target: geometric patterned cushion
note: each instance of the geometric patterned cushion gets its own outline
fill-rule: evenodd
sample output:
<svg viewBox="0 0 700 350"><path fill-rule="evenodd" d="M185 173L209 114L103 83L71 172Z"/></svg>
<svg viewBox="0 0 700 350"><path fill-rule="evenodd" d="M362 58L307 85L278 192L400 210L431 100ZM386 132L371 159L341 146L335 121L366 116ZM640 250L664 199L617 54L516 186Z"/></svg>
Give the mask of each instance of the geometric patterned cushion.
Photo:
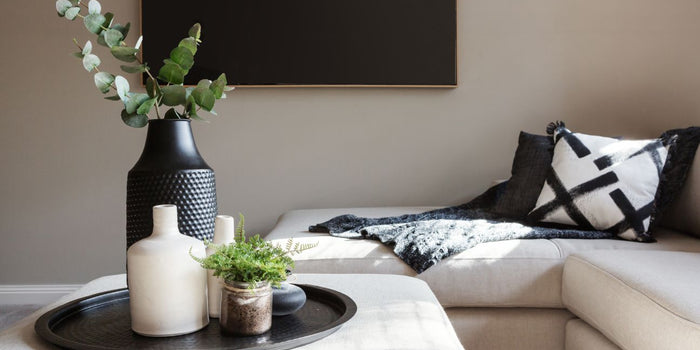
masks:
<svg viewBox="0 0 700 350"><path fill-rule="evenodd" d="M561 121L548 127L548 133L553 134L555 142L554 153L550 170L534 209L528 215L529 220L573 225L583 229L607 231L617 234L620 238L638 241L654 241L648 233L650 218L653 212L655 195L659 184L659 177L667 157L667 149L659 139L650 140L626 141L613 138L574 133L565 128Z"/></svg>

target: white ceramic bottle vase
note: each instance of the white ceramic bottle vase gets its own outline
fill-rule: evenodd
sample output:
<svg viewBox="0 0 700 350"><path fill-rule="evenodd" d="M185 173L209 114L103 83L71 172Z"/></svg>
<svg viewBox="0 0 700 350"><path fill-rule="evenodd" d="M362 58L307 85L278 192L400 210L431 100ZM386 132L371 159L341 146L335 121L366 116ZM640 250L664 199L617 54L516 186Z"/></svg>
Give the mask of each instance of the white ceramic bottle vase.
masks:
<svg viewBox="0 0 700 350"><path fill-rule="evenodd" d="M213 276L213 270L208 270L207 282L208 292L209 318L219 318L220 313L222 289L224 285L223 279ZM213 242L216 245L221 245L228 244L234 241L234 219L232 216L224 215L217 215L215 221L215 226ZM211 255L215 250L215 248L206 248L206 252L207 256Z"/></svg>
<svg viewBox="0 0 700 350"><path fill-rule="evenodd" d="M153 208L153 233L148 237L140 240L132 245L127 252L127 275L130 298L131 326L134 332L147 336L162 337L186 334L202 329L209 323L207 303L206 285L207 273L189 254L190 248L194 256L203 257L205 253L204 243L195 238L183 235L178 231L177 210L176 205L158 205Z"/></svg>

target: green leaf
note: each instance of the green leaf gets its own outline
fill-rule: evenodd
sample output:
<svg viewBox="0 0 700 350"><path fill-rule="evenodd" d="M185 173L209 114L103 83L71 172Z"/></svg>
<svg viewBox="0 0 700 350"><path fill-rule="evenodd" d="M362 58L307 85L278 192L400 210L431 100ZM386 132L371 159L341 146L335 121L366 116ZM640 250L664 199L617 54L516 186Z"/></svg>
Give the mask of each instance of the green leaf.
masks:
<svg viewBox="0 0 700 350"><path fill-rule="evenodd" d="M132 62L137 60L135 54L139 51L136 49L131 47L123 46L113 46L110 50L113 56L118 59L125 62Z"/></svg>
<svg viewBox="0 0 700 350"><path fill-rule="evenodd" d="M98 44L103 46L108 47L108 46L105 40L104 36L105 32L104 31L99 34L98 34L97 38L97 42Z"/></svg>
<svg viewBox="0 0 700 350"><path fill-rule="evenodd" d="M100 65L101 61L100 61L99 57L93 54L88 54L83 57L83 65L85 69L89 72L91 71Z"/></svg>
<svg viewBox="0 0 700 350"><path fill-rule="evenodd" d="M225 86L224 89L225 92L232 91L236 88L233 86Z"/></svg>
<svg viewBox="0 0 700 350"><path fill-rule="evenodd" d="M136 44L133 46L137 49L140 49L141 43L142 45L143 36L139 36L139 38L137 40Z"/></svg>
<svg viewBox="0 0 700 350"><path fill-rule="evenodd" d="M129 32L130 28L130 23L128 23L124 26L120 24L116 24L111 28L120 31L122 34L124 39L126 38Z"/></svg>
<svg viewBox="0 0 700 350"><path fill-rule="evenodd" d="M98 14L90 14L84 17L85 27L91 32L97 34L101 33L102 29L102 25L106 19L104 15Z"/></svg>
<svg viewBox="0 0 700 350"><path fill-rule="evenodd" d="M139 106L137 110L137 114L144 115L145 115L150 112L151 108L153 107L157 100L156 98L150 98L145 101Z"/></svg>
<svg viewBox="0 0 700 350"><path fill-rule="evenodd" d="M182 47L188 49L192 54L192 55L196 54L197 50L197 44L195 39L193 38L188 37L188 38L183 39L179 42L178 47Z"/></svg>
<svg viewBox="0 0 700 350"><path fill-rule="evenodd" d="M103 93L105 93L109 92L111 84L113 83L115 78L112 74L105 72L99 72L94 75L94 81L97 88Z"/></svg>
<svg viewBox="0 0 700 350"><path fill-rule="evenodd" d="M121 113L121 117L124 123L130 127L139 128L146 126L148 123L148 117L144 115L140 115L133 113L129 113L124 109Z"/></svg>
<svg viewBox="0 0 700 350"><path fill-rule="evenodd" d="M130 114L134 113L145 101L149 99L149 95L142 93L129 93L127 99L125 103L126 111Z"/></svg>
<svg viewBox="0 0 700 350"><path fill-rule="evenodd" d="M83 52L76 52L72 54L74 55L74 56L82 60L84 56L82 53Z"/></svg>
<svg viewBox="0 0 700 350"><path fill-rule="evenodd" d="M150 77L146 80L146 91L147 93L151 98L159 96L162 94L160 87L156 80Z"/></svg>
<svg viewBox="0 0 700 350"><path fill-rule="evenodd" d="M78 7L70 7L65 13L65 17L71 21L75 19L79 13L80 12L80 8Z"/></svg>
<svg viewBox="0 0 700 350"><path fill-rule="evenodd" d="M104 14L105 19L102 25L102 26L106 28L110 28L111 27L114 16L114 14L110 12L108 12Z"/></svg>
<svg viewBox="0 0 700 350"><path fill-rule="evenodd" d="M165 113L164 118L165 119L181 119L180 114L173 108L171 108Z"/></svg>
<svg viewBox="0 0 700 350"><path fill-rule="evenodd" d="M83 56L90 54L92 50L92 45L91 41L87 41L83 48L82 53Z"/></svg>
<svg viewBox="0 0 700 350"><path fill-rule="evenodd" d="M185 72L179 65L171 63L167 63L159 70L158 78L168 83L173 84L182 84L184 81Z"/></svg>
<svg viewBox="0 0 700 350"><path fill-rule="evenodd" d="M213 81L209 87L209 88L213 93L216 99L220 99L220 98L224 97L224 93L223 93L227 83L225 73L222 73L214 82Z"/></svg>
<svg viewBox="0 0 700 350"><path fill-rule="evenodd" d="M182 47L177 47L170 52L170 59L181 67L184 71L188 71L194 64L194 59L193 55L189 49Z"/></svg>
<svg viewBox="0 0 700 350"><path fill-rule="evenodd" d="M96 0L90 0L88 4L88 8L89 14L100 14L101 12L101 4Z"/></svg>
<svg viewBox="0 0 700 350"><path fill-rule="evenodd" d="M129 73L141 73L146 71L147 66L146 64L143 64L135 66L121 65L120 67L124 72Z"/></svg>
<svg viewBox="0 0 700 350"><path fill-rule="evenodd" d="M118 95L122 101L126 102L128 97L130 87L128 82L124 77L120 76L116 76L114 82L117 92Z"/></svg>
<svg viewBox="0 0 700 350"><path fill-rule="evenodd" d="M203 87L196 87L192 92L192 97L194 97L196 103L200 106L207 111L211 111L213 109L216 99L212 91L207 88Z"/></svg>
<svg viewBox="0 0 700 350"><path fill-rule="evenodd" d="M74 6L73 5L70 1L66 0L57 0L55 4L57 12L60 17L64 17L67 10Z"/></svg>
<svg viewBox="0 0 700 350"><path fill-rule="evenodd" d="M122 33L119 31L114 29L110 29L104 32L104 38L106 43L110 48L119 45L123 37Z"/></svg>
<svg viewBox="0 0 700 350"><path fill-rule="evenodd" d="M190 29L188 33L188 35L192 38L197 42L200 42L201 29L201 25L199 23L195 23Z"/></svg>
<svg viewBox="0 0 700 350"><path fill-rule="evenodd" d="M104 99L109 100L116 101L120 100L120 97L117 95L113 95L115 96L110 96L104 97Z"/></svg>
<svg viewBox="0 0 700 350"><path fill-rule="evenodd" d="M203 119L197 115L197 105L195 100L193 96L191 95L187 97L187 102L185 106L185 109L189 115L191 119Z"/></svg>
<svg viewBox="0 0 700 350"><path fill-rule="evenodd" d="M189 114L190 118L196 120L203 121L207 122L207 120L199 116L196 112L197 112L196 109L195 104L192 104L193 108L192 106L189 110Z"/></svg>
<svg viewBox="0 0 700 350"><path fill-rule="evenodd" d="M186 101L186 90L183 86L179 85L162 86L161 88L162 98L161 103L168 106L173 106L184 105Z"/></svg>
<svg viewBox="0 0 700 350"><path fill-rule="evenodd" d="M208 89L212 82L211 80L205 79L201 79L196 86L197 87L206 88Z"/></svg>

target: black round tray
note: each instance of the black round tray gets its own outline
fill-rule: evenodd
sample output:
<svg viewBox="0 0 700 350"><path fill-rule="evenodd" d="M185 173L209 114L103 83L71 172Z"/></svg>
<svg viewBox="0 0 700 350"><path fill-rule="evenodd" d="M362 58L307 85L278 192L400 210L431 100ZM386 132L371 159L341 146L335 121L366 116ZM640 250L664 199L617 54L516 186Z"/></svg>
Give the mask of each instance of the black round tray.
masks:
<svg viewBox="0 0 700 350"><path fill-rule="evenodd" d="M357 310L357 306L351 298L334 290L308 285L297 285L304 290L307 296L307 301L301 309L291 315L279 317L273 317L271 330L262 335L245 337L221 335L218 319L211 319L209 325L197 332L180 336L160 338L147 337L136 334L130 328L129 296L127 288L119 289L93 295L67 303L44 314L35 322L35 330L39 336L52 343L69 349L271 349L289 349L313 342L332 334L344 323L353 317Z"/></svg>

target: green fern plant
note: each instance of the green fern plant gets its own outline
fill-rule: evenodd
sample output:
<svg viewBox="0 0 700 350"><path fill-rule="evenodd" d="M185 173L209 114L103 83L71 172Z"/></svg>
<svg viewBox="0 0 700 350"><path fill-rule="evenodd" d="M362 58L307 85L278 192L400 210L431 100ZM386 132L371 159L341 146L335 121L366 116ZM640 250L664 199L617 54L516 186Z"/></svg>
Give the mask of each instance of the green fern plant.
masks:
<svg viewBox="0 0 700 350"><path fill-rule="evenodd" d="M210 242L205 242L206 246L216 249L214 253L205 258L196 257L190 252L190 256L204 268L213 271L214 276L220 277L226 281L247 282L251 287L260 282L268 281L277 288L287 277L287 270L294 267L294 261L290 256L318 246L318 242L314 243L301 244L290 238L284 248L264 240L258 234L246 240L244 225L245 221L243 214L239 214L239 222L235 229L234 242L226 245L215 245Z"/></svg>

